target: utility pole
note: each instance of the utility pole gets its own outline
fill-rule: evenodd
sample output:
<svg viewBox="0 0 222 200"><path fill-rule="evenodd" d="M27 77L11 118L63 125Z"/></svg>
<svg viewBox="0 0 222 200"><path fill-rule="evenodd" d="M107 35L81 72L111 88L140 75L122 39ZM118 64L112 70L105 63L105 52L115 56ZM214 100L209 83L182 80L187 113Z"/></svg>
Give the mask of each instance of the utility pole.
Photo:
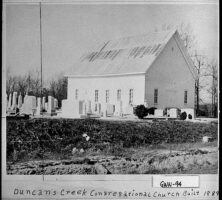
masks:
<svg viewBox="0 0 222 200"><path fill-rule="evenodd" d="M43 96L42 92L43 94L42 87L42 14L41 5L41 1L39 4L40 8L39 12L40 10L40 88L41 86L40 90L41 102L42 105L42 97L43 99L42 95ZM43 115L43 112L39 112L42 113ZM40 108L41 110L41 107Z"/></svg>

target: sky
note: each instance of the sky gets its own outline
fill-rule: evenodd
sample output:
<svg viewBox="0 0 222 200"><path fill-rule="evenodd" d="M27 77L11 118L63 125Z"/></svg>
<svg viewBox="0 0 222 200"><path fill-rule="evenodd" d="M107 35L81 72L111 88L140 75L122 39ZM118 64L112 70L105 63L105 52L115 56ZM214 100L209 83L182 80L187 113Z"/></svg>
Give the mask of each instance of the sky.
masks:
<svg viewBox="0 0 222 200"><path fill-rule="evenodd" d="M218 34L218 27L219 13L217 4L98 4L94 5L90 4L50 4L42 3L42 48L43 80L47 81L62 73L69 74L73 65L81 56L84 52L88 51L96 45L111 39L116 39L120 37L145 34L156 29L161 29L163 24L170 25L175 28L183 23L190 26L190 30L196 39L197 48L201 53L206 55L210 58L217 58L219 45ZM7 4L6 9L6 68L10 69L10 74L23 75L29 72L40 70L40 25L39 4L26 4Z"/></svg>

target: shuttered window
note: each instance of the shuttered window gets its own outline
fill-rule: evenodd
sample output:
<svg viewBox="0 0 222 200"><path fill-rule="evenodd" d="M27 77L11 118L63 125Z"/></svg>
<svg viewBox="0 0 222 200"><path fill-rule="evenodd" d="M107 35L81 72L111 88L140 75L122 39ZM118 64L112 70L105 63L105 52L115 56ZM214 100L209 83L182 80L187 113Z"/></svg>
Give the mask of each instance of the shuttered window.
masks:
<svg viewBox="0 0 222 200"><path fill-rule="evenodd" d="M77 101L78 97L78 89L76 89L75 92L75 98Z"/></svg>
<svg viewBox="0 0 222 200"><path fill-rule="evenodd" d="M109 90L106 90L106 103L109 103Z"/></svg>
<svg viewBox="0 0 222 200"><path fill-rule="evenodd" d="M99 93L98 95L98 90L95 90L95 102L99 102L98 101L99 96L98 98Z"/></svg>
<svg viewBox="0 0 222 200"><path fill-rule="evenodd" d="M188 91L186 89L184 92L184 104L187 104L188 95Z"/></svg>
<svg viewBox="0 0 222 200"><path fill-rule="evenodd" d="M117 101L120 101L121 99L121 90L119 88L117 91Z"/></svg>
<svg viewBox="0 0 222 200"><path fill-rule="evenodd" d="M133 89L130 89L129 92L129 104L132 104L133 102Z"/></svg>
<svg viewBox="0 0 222 200"><path fill-rule="evenodd" d="M154 104L157 104L158 102L158 89L154 89Z"/></svg>

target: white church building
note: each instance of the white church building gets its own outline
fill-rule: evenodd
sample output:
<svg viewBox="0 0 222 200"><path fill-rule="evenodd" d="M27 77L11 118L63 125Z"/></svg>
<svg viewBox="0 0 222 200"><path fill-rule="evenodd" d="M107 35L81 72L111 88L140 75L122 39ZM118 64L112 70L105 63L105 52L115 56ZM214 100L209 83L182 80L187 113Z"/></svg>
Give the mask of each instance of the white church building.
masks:
<svg viewBox="0 0 222 200"><path fill-rule="evenodd" d="M195 85L196 73L192 62L177 31L165 31L149 33L145 35L127 37L108 41L91 51L84 54L80 59L73 67L71 73L66 75L68 78L68 84L67 99L62 101L62 116L67 117L74 118L89 114L116 115L133 114L133 107L137 105L143 104L149 107L155 107L159 109L163 109L167 107L172 107L194 109L195 95Z"/></svg>

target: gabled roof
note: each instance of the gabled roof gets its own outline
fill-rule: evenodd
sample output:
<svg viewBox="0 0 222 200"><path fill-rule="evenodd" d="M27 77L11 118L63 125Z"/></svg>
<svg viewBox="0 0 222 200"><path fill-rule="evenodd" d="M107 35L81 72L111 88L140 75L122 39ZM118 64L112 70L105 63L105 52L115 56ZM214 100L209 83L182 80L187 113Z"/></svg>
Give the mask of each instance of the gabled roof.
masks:
<svg viewBox="0 0 222 200"><path fill-rule="evenodd" d="M129 74L135 74L146 73L149 68L168 42L176 32L176 30L172 31L167 31L155 32L144 35L127 37L109 41L100 45L96 48L91 51L84 54L77 63L73 66L72 71L69 76L79 77L96 76L109 76Z"/></svg>

